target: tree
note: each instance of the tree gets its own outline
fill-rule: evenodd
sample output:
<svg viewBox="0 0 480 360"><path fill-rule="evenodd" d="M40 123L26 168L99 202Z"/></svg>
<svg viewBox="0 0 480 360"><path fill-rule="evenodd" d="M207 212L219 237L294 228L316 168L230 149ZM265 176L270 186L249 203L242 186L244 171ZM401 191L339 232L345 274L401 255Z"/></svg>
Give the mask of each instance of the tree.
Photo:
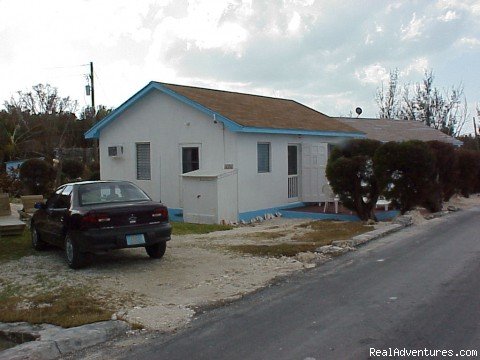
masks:
<svg viewBox="0 0 480 360"><path fill-rule="evenodd" d="M31 159L24 162L20 167L20 179L23 184L26 188L28 193L35 194L41 194L46 195L50 193L53 187L52 185L55 172L53 168L50 164L43 160L37 159Z"/></svg>
<svg viewBox="0 0 480 360"><path fill-rule="evenodd" d="M71 159L65 159L63 162L62 171L67 177L69 181L70 180L76 179L81 177L85 169L83 163L79 161Z"/></svg>
<svg viewBox="0 0 480 360"><path fill-rule="evenodd" d="M366 139L355 139L334 148L328 160L326 171L326 175L334 192L339 195L340 199L345 206L351 210L356 212L361 220L376 219L374 212L375 205L378 199L379 192L377 182L373 172L373 164L372 159L376 150L381 144L379 141Z"/></svg>
<svg viewBox="0 0 480 360"><path fill-rule="evenodd" d="M374 173L379 186L386 198L391 200L393 205L400 209L402 214L423 202L428 194L429 186L432 182L434 177L434 158L432 153L426 144L420 141L408 141L400 143L390 142L384 144L377 149L373 158Z"/></svg>
<svg viewBox="0 0 480 360"><path fill-rule="evenodd" d="M399 73L398 68L394 70L390 71L388 85L386 89L384 88L384 84L382 83L381 89L377 89L376 97L376 101L379 108L379 118L384 119L398 119L399 113L400 112L399 105L400 104L398 84L398 77Z"/></svg>
<svg viewBox="0 0 480 360"><path fill-rule="evenodd" d="M458 136L462 129L468 116L468 108L462 85L453 86L447 90L441 90L434 86L434 81L435 77L433 71L425 71L423 80L412 85L406 84L401 87L399 86L398 69L391 71L388 86L377 89L376 101L379 107L379 117L384 118L414 121L421 121L430 127L440 130L449 135L454 136Z"/></svg>

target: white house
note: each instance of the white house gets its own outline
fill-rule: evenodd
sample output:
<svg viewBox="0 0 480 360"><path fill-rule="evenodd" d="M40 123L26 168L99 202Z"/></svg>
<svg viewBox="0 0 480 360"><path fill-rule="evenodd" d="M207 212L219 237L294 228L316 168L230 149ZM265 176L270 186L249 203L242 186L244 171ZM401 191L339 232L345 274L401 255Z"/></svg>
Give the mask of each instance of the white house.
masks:
<svg viewBox="0 0 480 360"><path fill-rule="evenodd" d="M113 112L90 129L84 136L99 139L101 179L127 179L139 185L155 200L160 200L168 206L172 215L182 213L186 221L213 223L246 219L304 202L318 202L323 200L322 185L326 183L325 173L329 144L336 144L350 138L363 138L365 134L344 123L291 100L153 82L151 82Z"/></svg>

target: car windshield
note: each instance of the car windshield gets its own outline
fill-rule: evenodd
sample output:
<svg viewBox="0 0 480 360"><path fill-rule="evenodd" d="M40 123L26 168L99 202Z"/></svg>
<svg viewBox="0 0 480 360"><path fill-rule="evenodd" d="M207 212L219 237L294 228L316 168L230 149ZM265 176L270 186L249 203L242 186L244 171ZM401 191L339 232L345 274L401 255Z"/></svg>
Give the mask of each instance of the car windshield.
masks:
<svg viewBox="0 0 480 360"><path fill-rule="evenodd" d="M80 206L109 203L126 202L150 200L150 199L141 189L130 183L110 183L106 182L104 183L98 183L84 184L79 186L78 193Z"/></svg>

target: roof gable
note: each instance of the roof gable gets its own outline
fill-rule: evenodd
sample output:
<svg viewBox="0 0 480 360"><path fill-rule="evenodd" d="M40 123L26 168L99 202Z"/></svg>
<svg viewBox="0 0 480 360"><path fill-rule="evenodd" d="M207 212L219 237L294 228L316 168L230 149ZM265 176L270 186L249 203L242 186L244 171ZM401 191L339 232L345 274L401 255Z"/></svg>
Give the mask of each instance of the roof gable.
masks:
<svg viewBox="0 0 480 360"><path fill-rule="evenodd" d="M91 128L85 134L85 138L98 138L104 128L126 110L152 91L160 91L188 105L193 107L223 123L231 132L245 132L316 135L331 136L364 137L363 133L350 126L301 104L291 100L202 88L155 82L151 82L125 102L118 108Z"/></svg>

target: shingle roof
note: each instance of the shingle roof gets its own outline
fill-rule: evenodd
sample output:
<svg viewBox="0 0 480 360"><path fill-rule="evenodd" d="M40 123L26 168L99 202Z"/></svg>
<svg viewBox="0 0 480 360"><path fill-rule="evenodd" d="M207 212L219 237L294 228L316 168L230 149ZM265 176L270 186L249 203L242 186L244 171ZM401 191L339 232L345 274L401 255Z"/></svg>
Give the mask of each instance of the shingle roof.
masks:
<svg viewBox="0 0 480 360"><path fill-rule="evenodd" d="M350 126L324 114L292 100L225 91L194 87L162 83L157 83L175 92L243 126L249 127L283 129L297 129L311 131L322 131L349 132L358 133L358 130Z"/></svg>
<svg viewBox="0 0 480 360"><path fill-rule="evenodd" d="M461 145L462 142L436 129L427 126L423 123L419 121L407 121L401 120L379 119L349 118L337 117L336 119L345 124L353 127L359 131L366 133L367 138L382 141L382 142L393 141L420 140L425 141L437 140L456 145Z"/></svg>

